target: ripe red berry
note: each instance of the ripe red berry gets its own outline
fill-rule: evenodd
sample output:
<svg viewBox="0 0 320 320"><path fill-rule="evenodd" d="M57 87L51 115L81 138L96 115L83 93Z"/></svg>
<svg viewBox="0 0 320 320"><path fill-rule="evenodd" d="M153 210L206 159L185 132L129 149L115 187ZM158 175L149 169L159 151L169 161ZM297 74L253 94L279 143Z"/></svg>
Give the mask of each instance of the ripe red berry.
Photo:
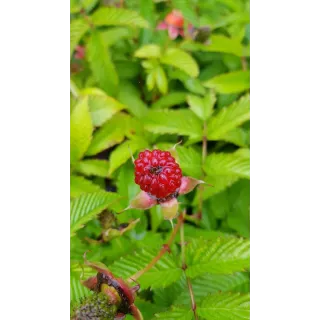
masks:
<svg viewBox="0 0 320 320"><path fill-rule="evenodd" d="M181 184L182 172L175 160L168 151L154 150L152 151L146 150L139 153L138 159L134 160L135 168L135 183L139 185L142 190L154 196L159 200L163 199L178 192L179 188Z"/></svg>
<svg viewBox="0 0 320 320"><path fill-rule="evenodd" d="M183 28L184 22L184 18L181 12L177 10L174 10L168 14L165 18L165 21L168 25L179 28Z"/></svg>

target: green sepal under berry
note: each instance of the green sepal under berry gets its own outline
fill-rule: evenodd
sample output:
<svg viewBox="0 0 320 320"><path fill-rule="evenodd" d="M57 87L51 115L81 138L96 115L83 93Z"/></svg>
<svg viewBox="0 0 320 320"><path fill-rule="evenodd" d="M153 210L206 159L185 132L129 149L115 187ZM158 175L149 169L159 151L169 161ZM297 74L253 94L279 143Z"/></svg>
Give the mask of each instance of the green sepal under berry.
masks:
<svg viewBox="0 0 320 320"><path fill-rule="evenodd" d="M78 304L73 306L72 314L70 319L73 320L113 320L117 312L117 306L111 304L108 297L103 293L95 293L90 296L85 298Z"/></svg>

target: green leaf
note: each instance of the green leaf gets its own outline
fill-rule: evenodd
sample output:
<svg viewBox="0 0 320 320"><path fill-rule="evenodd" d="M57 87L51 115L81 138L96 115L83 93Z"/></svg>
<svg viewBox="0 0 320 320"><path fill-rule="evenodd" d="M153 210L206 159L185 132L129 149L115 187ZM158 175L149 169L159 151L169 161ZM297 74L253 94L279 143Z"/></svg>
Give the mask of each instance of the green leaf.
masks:
<svg viewBox="0 0 320 320"><path fill-rule="evenodd" d="M77 230L81 229L83 226L101 212L116 202L121 197L115 193L100 191L102 192L88 193L84 194L77 198L71 201L70 210L70 228L71 236L73 236Z"/></svg>
<svg viewBox="0 0 320 320"><path fill-rule="evenodd" d="M232 174L228 175L217 175L209 176L205 177L205 181L213 186L214 187L205 187L203 192L201 196L201 198L203 201L209 198L213 195L217 194L221 192L227 188L231 186L241 178L237 176ZM193 202L194 205L196 205L200 198L200 194L198 189L196 195L196 196Z"/></svg>
<svg viewBox="0 0 320 320"><path fill-rule="evenodd" d="M110 53L107 45L103 42L103 38L99 32L96 31L92 33L87 45L88 59L94 78L98 82L99 86L111 96L115 96L117 92L118 88L119 79L114 65L111 59Z"/></svg>
<svg viewBox="0 0 320 320"><path fill-rule="evenodd" d="M101 191L101 188L97 185L81 176L71 176L70 179L70 194L71 198L75 198L85 193L90 193L94 192Z"/></svg>
<svg viewBox="0 0 320 320"><path fill-rule="evenodd" d="M149 287L156 288L165 287L178 280L182 276L183 272L181 268L178 264L173 258L168 255L164 255L156 264L155 266L145 273L139 278L139 283L141 287L145 289ZM158 253L158 251L154 249L143 249L133 254L131 253L117 261L110 266L110 270L117 276L125 279L130 277L134 275L137 271L141 270L147 266L150 262Z"/></svg>
<svg viewBox="0 0 320 320"><path fill-rule="evenodd" d="M222 137L221 135L220 140L227 141L225 142L230 142L238 146L243 147L247 147L249 144L249 139L250 139L249 135L249 131L242 128L235 128L227 132Z"/></svg>
<svg viewBox="0 0 320 320"><path fill-rule="evenodd" d="M154 58L160 58L161 54L161 49L158 45L154 44L147 44L138 49L134 54L135 57L142 58L149 58L147 59Z"/></svg>
<svg viewBox="0 0 320 320"><path fill-rule="evenodd" d="M169 311L164 312L156 314L154 320L156 319L173 320L190 320L194 319L193 316L193 312L190 308L172 307L173 308Z"/></svg>
<svg viewBox="0 0 320 320"><path fill-rule="evenodd" d="M119 170L119 175L118 173L116 184L117 188L117 192L122 196L125 198L119 202L125 207L129 205L128 204L129 199L133 199L138 193L139 191L139 187L134 181L134 165L129 161L123 165Z"/></svg>
<svg viewBox="0 0 320 320"><path fill-rule="evenodd" d="M141 71L140 63L136 61L128 60L120 60L114 62L116 69L117 69L120 80L129 80L138 77ZM119 88L120 90L121 85L120 83Z"/></svg>
<svg viewBox="0 0 320 320"><path fill-rule="evenodd" d="M93 176L106 177L108 172L109 162L105 160L93 159L87 159L89 160L84 160L78 163L75 167L75 171L87 176Z"/></svg>
<svg viewBox="0 0 320 320"><path fill-rule="evenodd" d="M174 69L176 70L168 70L168 74L170 79L177 79L181 81L186 89L191 92L196 94L203 95L206 93L206 89L202 86L201 81L197 78L193 78L184 72L178 69Z"/></svg>
<svg viewBox="0 0 320 320"><path fill-rule="evenodd" d="M237 231L241 236L248 237L250 236L250 181L242 179L232 186L232 187L225 191L227 194L229 205L227 219L228 226L233 229Z"/></svg>
<svg viewBox="0 0 320 320"><path fill-rule="evenodd" d="M107 26L114 25L118 26L122 25L133 26L144 28L148 28L148 22L144 19L135 11L130 10L121 8L109 7L99 8L92 16L92 21L94 25L99 26Z"/></svg>
<svg viewBox="0 0 320 320"><path fill-rule="evenodd" d="M234 176L243 178L250 179L250 150L245 148L236 150L238 151L231 153L212 153L207 157L204 165L204 169L207 174L211 176L219 175L222 176Z"/></svg>
<svg viewBox="0 0 320 320"><path fill-rule="evenodd" d="M86 155L95 155L100 152L113 146L123 141L128 128L129 118L127 114L119 113L109 120L100 128L95 132L91 143L87 151Z"/></svg>
<svg viewBox="0 0 320 320"><path fill-rule="evenodd" d="M208 123L207 132L207 138L210 140L218 140L222 139L230 131L234 129L246 121L250 120L250 96L246 95L228 107L222 108L218 114L214 115Z"/></svg>
<svg viewBox="0 0 320 320"><path fill-rule="evenodd" d="M125 106L113 98L107 95L101 90L97 88L85 88L81 93L83 95L88 97L88 102L93 124L95 126L100 126L112 117L116 113L120 111L125 108Z"/></svg>
<svg viewBox="0 0 320 320"><path fill-rule="evenodd" d="M92 136L92 132L93 128L89 111L88 104L88 99L84 98L79 101L74 107L71 114L70 121L70 161L72 165L77 161L82 158L88 147L90 143Z"/></svg>
<svg viewBox="0 0 320 320"><path fill-rule="evenodd" d="M204 51L228 53L233 54L239 57L243 57L243 48L240 41L239 40L234 38L230 38L220 35L214 35L210 37L211 41L210 44L206 45L202 45L201 49Z"/></svg>
<svg viewBox="0 0 320 320"><path fill-rule="evenodd" d="M202 126L201 122L195 115L191 110L181 109L179 110L149 110L143 120L146 130L156 133L164 133L184 135L191 136L202 136Z"/></svg>
<svg viewBox="0 0 320 320"><path fill-rule="evenodd" d="M111 153L110 158L110 163L108 175L110 176L113 172L127 161L131 156L131 152L134 153L138 150L146 148L148 144L144 139L140 138L135 138L137 139L126 141L120 145Z"/></svg>
<svg viewBox="0 0 320 320"><path fill-rule="evenodd" d="M198 315L206 319L210 320L214 319L225 320L241 320L250 319L250 295L248 294L232 293L234 294L226 293L219 293L221 294L210 295L203 299L199 306L197 306L197 311Z"/></svg>
<svg viewBox="0 0 320 320"><path fill-rule="evenodd" d="M92 10L99 0L71 0L70 3L70 12L71 14L78 13L83 9L84 10L88 13L89 12Z"/></svg>
<svg viewBox="0 0 320 320"><path fill-rule="evenodd" d="M78 44L81 39L87 31L88 31L89 27L88 23L82 19L78 19L76 20L72 20L70 24L70 57L71 57L75 48Z"/></svg>
<svg viewBox="0 0 320 320"><path fill-rule="evenodd" d="M165 73L162 67L160 66L159 66L155 69L155 73L156 83L159 90L163 95L167 94L168 88L168 81Z"/></svg>
<svg viewBox="0 0 320 320"><path fill-rule="evenodd" d="M178 281L165 288L156 288L153 292L153 299L156 304L163 307L169 307L174 304L177 299L183 290L185 290L186 286L187 285L185 276L183 275ZM177 302L177 306L178 305L182 304L179 302ZM189 303L190 301L190 295L189 297ZM189 292L188 289L187 292ZM179 239L180 241L180 236Z"/></svg>
<svg viewBox="0 0 320 320"><path fill-rule="evenodd" d="M186 52L180 49L174 48L169 48L160 59L161 63L173 66L183 71L187 74L192 77L197 77L199 74L199 68L196 61L195 61L193 57Z"/></svg>
<svg viewBox="0 0 320 320"><path fill-rule="evenodd" d="M179 157L178 159L179 163L184 175L187 175L196 178L201 178L202 174L202 158L201 153L195 150L194 148L190 147L188 148L180 146L176 149Z"/></svg>
<svg viewBox="0 0 320 320"><path fill-rule="evenodd" d="M120 85L119 92L117 97L120 102L126 105L127 108L129 112L133 115L138 118L141 118L148 111L147 106L141 99L139 90L131 83L127 81L124 81L120 83Z"/></svg>
<svg viewBox="0 0 320 320"><path fill-rule="evenodd" d="M156 74L155 70L150 70L152 71L148 73L146 80L146 84L148 91L152 91L154 89L156 82Z"/></svg>
<svg viewBox="0 0 320 320"><path fill-rule="evenodd" d="M215 97L212 93L208 93L205 97L201 97L193 95L188 95L187 97L187 101L189 105L191 110L201 119L204 121L209 119L211 116L213 112L213 107L216 101Z"/></svg>
<svg viewBox="0 0 320 320"><path fill-rule="evenodd" d="M82 298L86 297L92 294L92 292L80 283L80 276L72 275L70 277L70 300L73 302L80 302Z"/></svg>
<svg viewBox="0 0 320 320"><path fill-rule="evenodd" d="M199 302L209 294L213 294L221 292L236 292L240 290L247 292L249 284L249 276L244 273L236 273L231 275L215 274L206 274L191 280L192 287L196 303L199 304ZM180 291L180 295L175 299L174 304L183 304L188 305L190 302L190 295L186 284Z"/></svg>
<svg viewBox="0 0 320 320"><path fill-rule="evenodd" d="M208 241L201 239L193 240L186 248L186 263L188 267L186 270L186 275L193 278L205 273L222 274L226 274L241 271L250 267L250 241L245 239L231 238L219 238L215 241Z"/></svg>
<svg viewBox="0 0 320 320"><path fill-rule="evenodd" d="M105 45L109 47L117 43L121 40L123 39L130 38L132 35L129 29L128 28L120 27L115 27L101 32L101 36Z"/></svg>
<svg viewBox="0 0 320 320"><path fill-rule="evenodd" d="M157 100L157 101L152 104L151 108L156 109L163 109L168 108L185 103L187 95L187 93L185 92L172 92L163 96Z"/></svg>
<svg viewBox="0 0 320 320"><path fill-rule="evenodd" d="M250 71L235 71L231 72L213 77L213 78L206 81L202 84L206 87L215 89L219 93L226 94L242 92L250 88Z"/></svg>

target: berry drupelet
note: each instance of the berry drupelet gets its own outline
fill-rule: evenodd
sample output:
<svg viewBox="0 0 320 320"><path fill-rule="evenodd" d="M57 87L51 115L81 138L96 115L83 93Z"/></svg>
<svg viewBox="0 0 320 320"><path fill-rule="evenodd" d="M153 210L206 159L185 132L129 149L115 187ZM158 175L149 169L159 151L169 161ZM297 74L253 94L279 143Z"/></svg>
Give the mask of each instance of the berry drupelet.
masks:
<svg viewBox="0 0 320 320"><path fill-rule="evenodd" d="M175 160L168 151L154 150L152 151L146 150L139 153L138 159L134 160L135 170L135 183L139 185L141 189L157 199L160 202L164 200L177 195L181 186L182 172Z"/></svg>

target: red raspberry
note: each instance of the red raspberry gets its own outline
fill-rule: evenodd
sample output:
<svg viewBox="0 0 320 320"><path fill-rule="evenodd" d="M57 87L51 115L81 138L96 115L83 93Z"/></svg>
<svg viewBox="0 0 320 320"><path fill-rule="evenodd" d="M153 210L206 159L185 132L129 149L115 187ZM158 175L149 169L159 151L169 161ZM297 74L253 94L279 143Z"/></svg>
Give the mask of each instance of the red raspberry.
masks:
<svg viewBox="0 0 320 320"><path fill-rule="evenodd" d="M139 185L142 190L154 196L158 199L163 199L177 192L181 184L182 172L178 164L168 151L154 150L152 151L146 150L139 153L138 159L134 161L135 167L135 183Z"/></svg>

